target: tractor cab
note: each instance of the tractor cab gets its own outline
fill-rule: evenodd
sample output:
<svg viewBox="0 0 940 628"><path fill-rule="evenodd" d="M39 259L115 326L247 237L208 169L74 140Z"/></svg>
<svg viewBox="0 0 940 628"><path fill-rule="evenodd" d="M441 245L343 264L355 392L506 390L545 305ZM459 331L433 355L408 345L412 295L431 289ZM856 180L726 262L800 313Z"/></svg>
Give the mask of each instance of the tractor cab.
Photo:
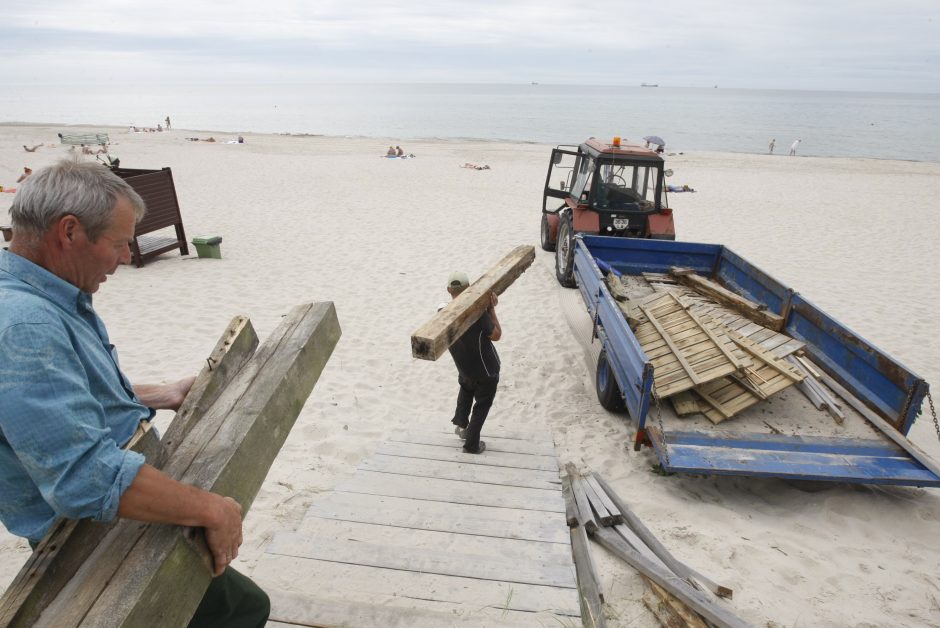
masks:
<svg viewBox="0 0 940 628"><path fill-rule="evenodd" d="M553 149L544 191L541 227L541 245L543 249L556 252L556 274L560 283L569 287L575 285L572 273L574 237L575 233L675 240L675 234L671 210L665 207L664 178L664 161L660 155L643 145L625 142L616 136L610 144L591 138L579 146L559 146Z"/></svg>

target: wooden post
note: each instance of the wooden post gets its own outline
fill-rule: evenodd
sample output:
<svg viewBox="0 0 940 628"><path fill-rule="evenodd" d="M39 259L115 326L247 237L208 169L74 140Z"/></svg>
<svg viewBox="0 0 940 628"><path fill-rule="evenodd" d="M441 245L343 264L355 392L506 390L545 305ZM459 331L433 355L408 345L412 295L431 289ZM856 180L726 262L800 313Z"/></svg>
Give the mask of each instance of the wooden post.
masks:
<svg viewBox="0 0 940 628"><path fill-rule="evenodd" d="M331 302L295 307L219 395L200 422L193 425L163 469L172 478L234 498L247 510L340 337L340 328ZM39 617L36 626L186 626L211 581L210 561L201 530L121 520L98 546L84 565Z"/></svg>
<svg viewBox="0 0 940 628"><path fill-rule="evenodd" d="M32 625L46 606L55 598L117 522L104 523L87 520L62 520L56 522L37 547L0 599L0 627ZM182 434L199 420L218 393L253 352L259 341L249 321L243 317L235 317L223 334L194 383L163 440L158 439L153 429L144 431L138 440L129 443L129 448L144 454L148 463L158 466L165 457L167 438L174 434Z"/></svg>
<svg viewBox="0 0 940 628"><path fill-rule="evenodd" d="M489 306L489 292L500 294L508 288L534 261L535 253L533 246L518 246L434 316L411 335L412 353L414 357L427 360L436 360L474 323L478 320Z"/></svg>

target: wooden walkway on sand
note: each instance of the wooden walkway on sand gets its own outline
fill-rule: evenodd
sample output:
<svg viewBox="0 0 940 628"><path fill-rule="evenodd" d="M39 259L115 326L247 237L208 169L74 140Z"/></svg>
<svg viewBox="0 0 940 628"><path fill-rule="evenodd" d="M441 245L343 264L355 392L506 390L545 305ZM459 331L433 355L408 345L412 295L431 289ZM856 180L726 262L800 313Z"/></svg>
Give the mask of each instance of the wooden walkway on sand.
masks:
<svg viewBox="0 0 940 628"><path fill-rule="evenodd" d="M272 598L271 625L421 627L506 625L519 626L581 626L579 599L557 461L548 431L525 433L484 428L487 451L481 455L464 454L461 441L452 432L412 431L392 436L330 495L314 503L296 531L277 533L252 575Z"/></svg>

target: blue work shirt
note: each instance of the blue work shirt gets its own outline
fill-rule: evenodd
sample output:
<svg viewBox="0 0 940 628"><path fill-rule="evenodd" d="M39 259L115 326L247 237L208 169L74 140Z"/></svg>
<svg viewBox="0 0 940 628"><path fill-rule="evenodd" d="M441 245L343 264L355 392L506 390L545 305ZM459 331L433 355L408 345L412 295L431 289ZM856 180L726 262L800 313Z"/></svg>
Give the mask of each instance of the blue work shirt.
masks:
<svg viewBox="0 0 940 628"><path fill-rule="evenodd" d="M152 418L154 411L140 403L122 372L102 321L93 310L91 295L19 255L0 249L0 519L9 532L38 542L57 518L108 520L115 519L121 497L145 462L142 454L122 450L142 420Z"/></svg>

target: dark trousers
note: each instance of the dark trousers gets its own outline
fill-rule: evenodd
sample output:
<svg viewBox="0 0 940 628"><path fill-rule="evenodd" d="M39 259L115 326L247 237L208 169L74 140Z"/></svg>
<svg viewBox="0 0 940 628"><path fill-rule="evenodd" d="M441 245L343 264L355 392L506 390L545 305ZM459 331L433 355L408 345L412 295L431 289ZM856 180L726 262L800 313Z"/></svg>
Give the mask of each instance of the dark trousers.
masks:
<svg viewBox="0 0 940 628"><path fill-rule="evenodd" d="M455 413L452 423L467 430L464 448L470 451L476 451L479 445L481 430L494 400L499 380L498 376L477 381L470 380L458 375L459 391Z"/></svg>
<svg viewBox="0 0 940 628"><path fill-rule="evenodd" d="M264 628L270 612L270 602L268 597L251 579L228 566L221 576L214 577L187 628Z"/></svg>

